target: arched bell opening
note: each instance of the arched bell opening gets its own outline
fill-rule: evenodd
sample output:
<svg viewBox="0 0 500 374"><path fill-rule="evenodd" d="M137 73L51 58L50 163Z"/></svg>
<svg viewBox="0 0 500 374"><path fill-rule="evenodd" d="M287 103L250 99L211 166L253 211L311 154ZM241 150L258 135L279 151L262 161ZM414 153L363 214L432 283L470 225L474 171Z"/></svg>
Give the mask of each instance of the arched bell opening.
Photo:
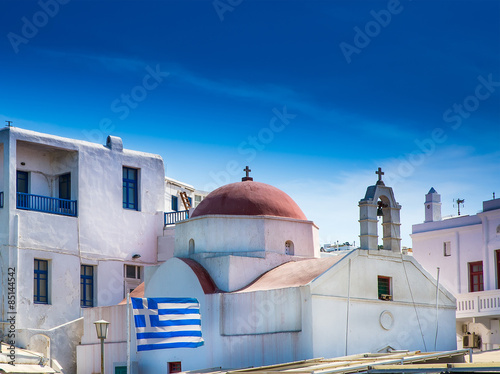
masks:
<svg viewBox="0 0 500 374"><path fill-rule="evenodd" d="M378 249L391 249L387 247L387 242L384 246L384 238L389 238L391 234L390 226L391 218L391 214L390 203L389 199L385 196L381 194L377 202L377 227L378 245Z"/></svg>

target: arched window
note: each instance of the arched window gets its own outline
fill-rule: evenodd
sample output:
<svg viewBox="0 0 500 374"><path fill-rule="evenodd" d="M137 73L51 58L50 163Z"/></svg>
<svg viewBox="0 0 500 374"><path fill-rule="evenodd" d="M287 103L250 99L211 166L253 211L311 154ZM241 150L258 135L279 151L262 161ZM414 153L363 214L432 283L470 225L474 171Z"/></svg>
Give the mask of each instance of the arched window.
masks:
<svg viewBox="0 0 500 374"><path fill-rule="evenodd" d="M189 255L191 255L195 253L195 243L194 239L190 239L189 242Z"/></svg>
<svg viewBox="0 0 500 374"><path fill-rule="evenodd" d="M291 240L287 240L285 243L285 254L290 255L294 255L294 245L292 241Z"/></svg>

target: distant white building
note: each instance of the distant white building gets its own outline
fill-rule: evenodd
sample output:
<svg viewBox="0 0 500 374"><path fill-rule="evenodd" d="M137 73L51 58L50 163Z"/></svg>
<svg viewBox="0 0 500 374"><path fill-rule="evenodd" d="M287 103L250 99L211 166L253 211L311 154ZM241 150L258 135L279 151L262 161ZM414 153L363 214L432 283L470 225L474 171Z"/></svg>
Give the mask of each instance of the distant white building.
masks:
<svg viewBox="0 0 500 374"><path fill-rule="evenodd" d="M295 202L281 190L246 177L240 182L226 185L210 193L186 220L176 224L174 257L157 267L146 269L144 297L195 297L200 303L204 346L193 349L172 349L136 352L133 333L131 356L132 366L142 373L158 373L214 367L237 368L294 361L318 357L332 357L358 353L405 349L426 351L455 349L455 298L443 288L436 292L436 281L412 257L400 254L399 242L399 205L395 202L392 190L381 182L368 188L365 198L360 201L361 249L350 251L346 255L320 258L317 226L307 219ZM126 330L125 305L89 310L89 319L109 318L114 332L113 341L126 345ZM92 358L98 347L92 325L86 322L79 353L78 373L94 372L98 364ZM379 206L384 219L384 246L392 250L378 250L376 225ZM126 353L122 351L113 355L107 365L107 371L126 361ZM109 353L117 351L109 347Z"/></svg>
<svg viewBox="0 0 500 374"><path fill-rule="evenodd" d="M484 201L482 212L472 216L459 216L442 220L440 196L433 187L426 196L425 205L425 222L413 225L412 239L414 257L430 272L436 274L436 267L440 268L440 282L457 297L457 336L461 346L487 350L500 348L500 199Z"/></svg>
<svg viewBox="0 0 500 374"><path fill-rule="evenodd" d="M165 176L165 205L164 226L163 235L158 238L158 261L161 262L173 257L175 241L175 227L177 222L187 219L194 210L208 194L208 192L195 189L193 186L173 179ZM185 205L181 193L188 199L188 206Z"/></svg>
<svg viewBox="0 0 500 374"><path fill-rule="evenodd" d="M208 192L195 189L194 187L190 185L165 176L165 212L169 213L172 212L177 212L187 210L182 201L180 194L182 192L186 193L186 195L189 201L191 208L196 208L201 202L208 194Z"/></svg>
<svg viewBox="0 0 500 374"><path fill-rule="evenodd" d="M82 311L90 307L114 305L120 302L126 293L142 282L145 266L157 264L158 237L163 235L164 217L164 165L160 156L124 149L120 138L109 136L105 146L11 127L0 130L0 269L3 285L0 289L3 341L7 340L10 312L16 311L15 344L42 353L45 357L57 359L66 373L75 373L76 359L75 349L83 332ZM8 285L9 269L14 269L14 283L15 304L8 304Z"/></svg>

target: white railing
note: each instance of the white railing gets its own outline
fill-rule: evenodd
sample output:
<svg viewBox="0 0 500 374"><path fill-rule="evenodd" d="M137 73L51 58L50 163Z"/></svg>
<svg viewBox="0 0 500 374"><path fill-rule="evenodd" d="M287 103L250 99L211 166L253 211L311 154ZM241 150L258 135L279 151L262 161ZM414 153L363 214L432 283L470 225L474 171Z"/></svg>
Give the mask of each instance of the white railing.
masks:
<svg viewBox="0 0 500 374"><path fill-rule="evenodd" d="M457 296L457 313L456 311L457 318L474 317L500 314L500 290L490 290L487 291L464 293Z"/></svg>

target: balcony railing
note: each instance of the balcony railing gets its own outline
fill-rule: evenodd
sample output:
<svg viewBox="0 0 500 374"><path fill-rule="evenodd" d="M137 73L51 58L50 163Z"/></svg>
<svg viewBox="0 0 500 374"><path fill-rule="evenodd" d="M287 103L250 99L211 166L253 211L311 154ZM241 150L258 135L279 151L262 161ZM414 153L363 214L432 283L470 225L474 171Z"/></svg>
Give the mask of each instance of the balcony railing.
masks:
<svg viewBox="0 0 500 374"><path fill-rule="evenodd" d="M463 318L496 315L500 315L500 290L490 290L488 291L473 292L461 294L457 296L457 310L456 314L457 318Z"/></svg>
<svg viewBox="0 0 500 374"><path fill-rule="evenodd" d="M37 195L17 192L16 208L20 209L36 211L61 215L73 216L77 216L77 201Z"/></svg>
<svg viewBox="0 0 500 374"><path fill-rule="evenodd" d="M181 221L185 220L189 218L189 210L183 210L185 211L172 212L164 213L164 226L173 225L180 221Z"/></svg>

